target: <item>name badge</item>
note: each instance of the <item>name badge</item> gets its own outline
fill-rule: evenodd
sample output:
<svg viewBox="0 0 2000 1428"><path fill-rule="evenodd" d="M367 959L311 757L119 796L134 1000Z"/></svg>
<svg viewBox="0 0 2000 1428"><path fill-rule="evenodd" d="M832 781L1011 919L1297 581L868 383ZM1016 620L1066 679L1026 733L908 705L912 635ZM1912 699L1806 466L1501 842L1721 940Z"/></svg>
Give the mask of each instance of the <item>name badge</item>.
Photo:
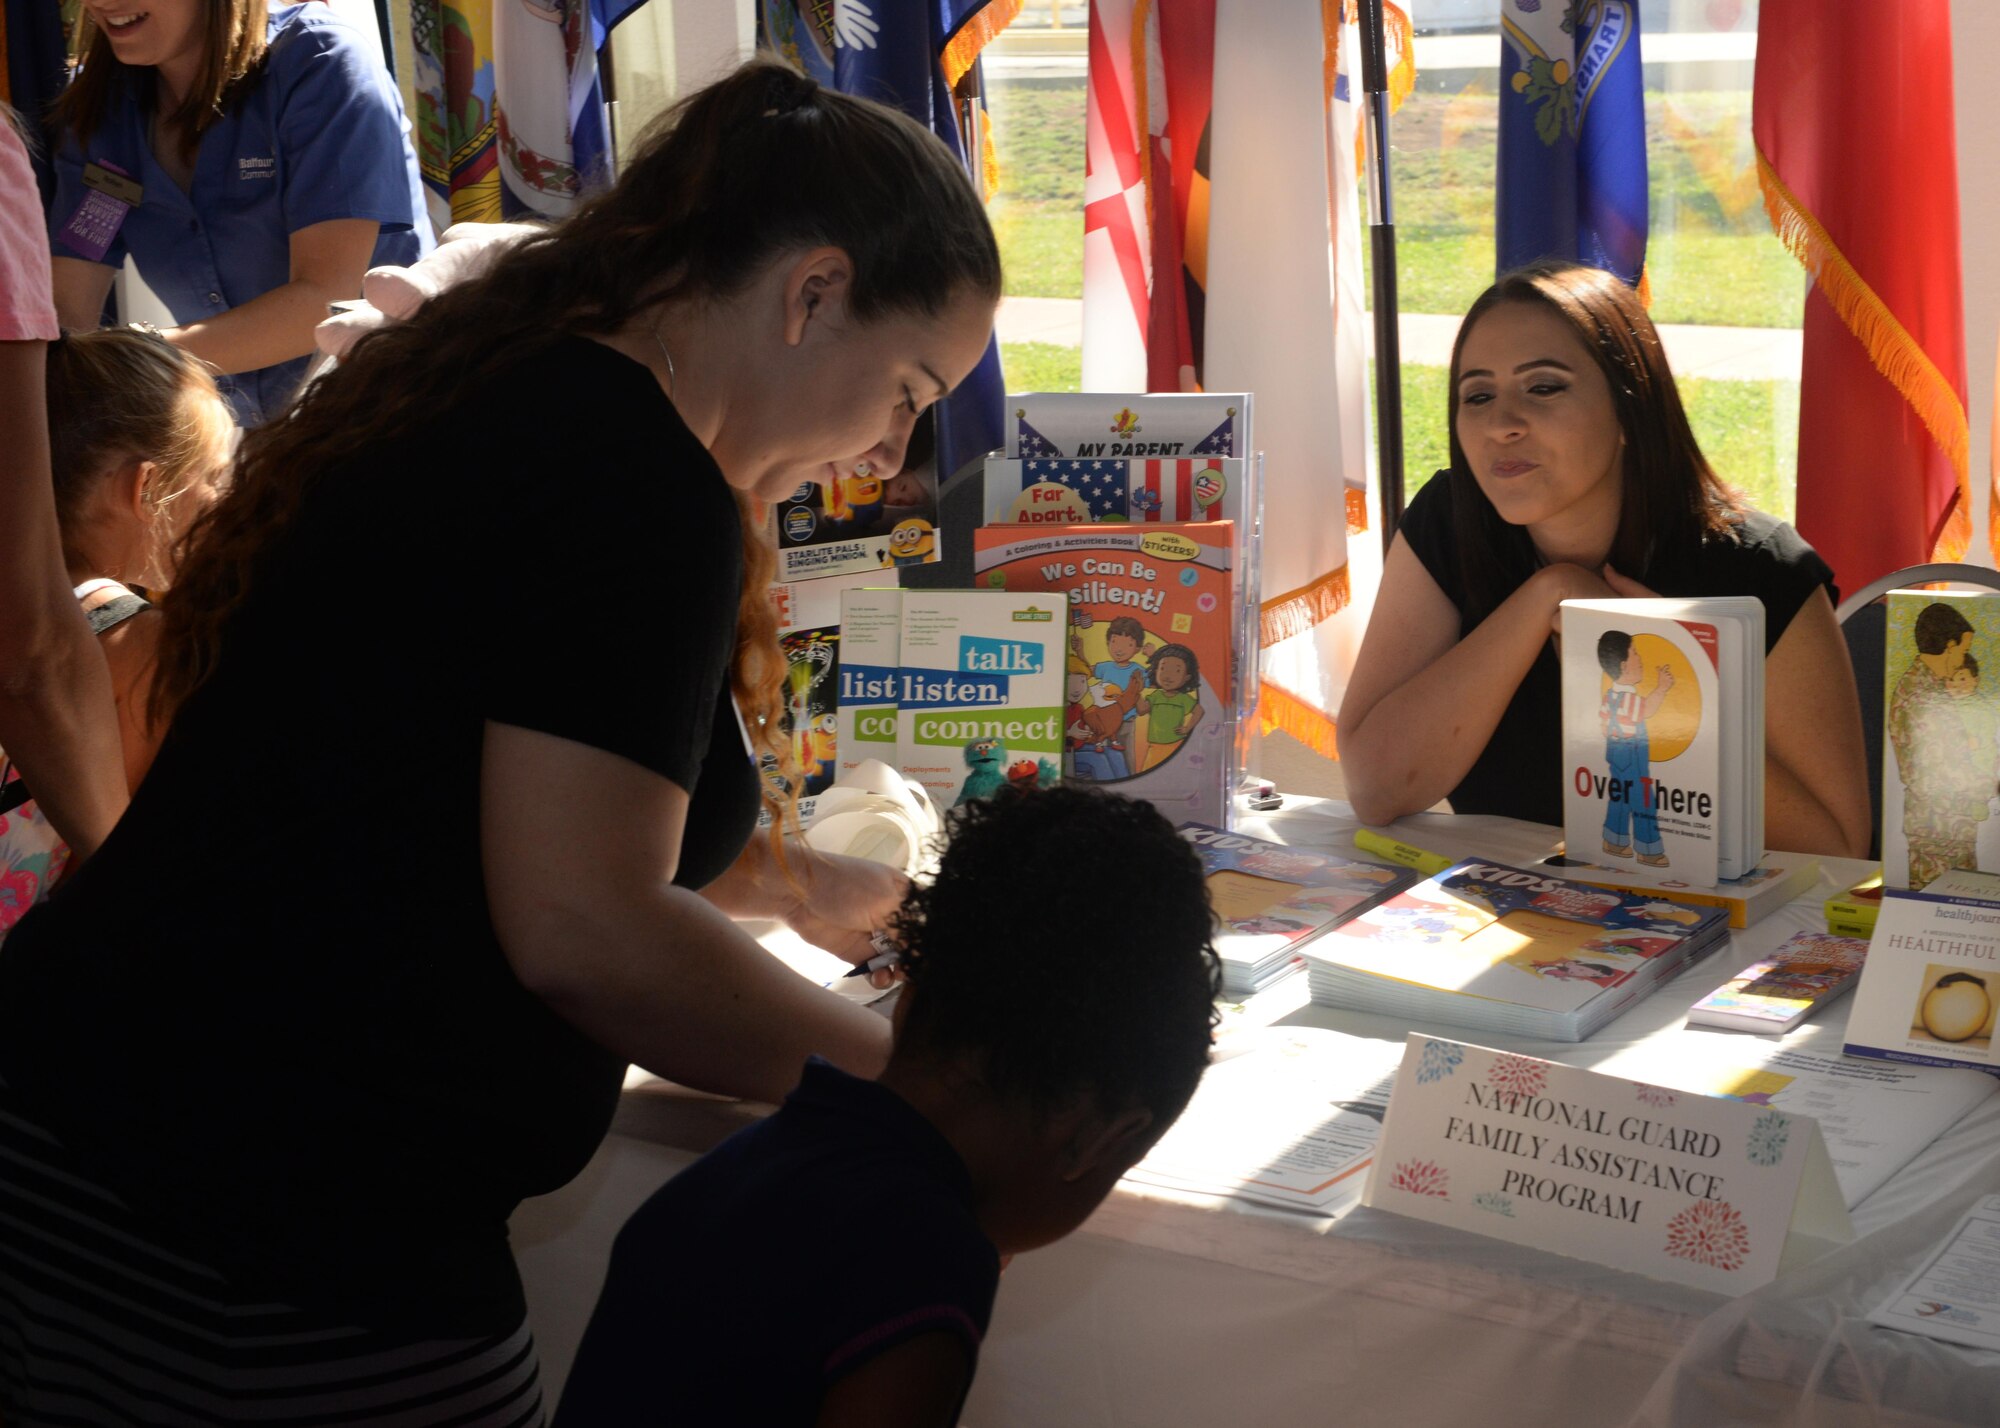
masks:
<svg viewBox="0 0 2000 1428"><path fill-rule="evenodd" d="M127 173L107 161L85 164L83 179L87 191L58 235L65 244L92 261L103 262L129 212L143 201L143 187Z"/></svg>

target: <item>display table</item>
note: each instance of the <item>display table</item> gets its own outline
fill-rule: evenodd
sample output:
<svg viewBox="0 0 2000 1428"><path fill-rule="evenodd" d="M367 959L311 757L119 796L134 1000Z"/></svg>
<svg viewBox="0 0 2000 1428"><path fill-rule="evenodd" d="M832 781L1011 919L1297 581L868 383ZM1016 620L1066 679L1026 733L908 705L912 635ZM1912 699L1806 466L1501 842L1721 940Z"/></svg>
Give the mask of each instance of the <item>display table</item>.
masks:
<svg viewBox="0 0 2000 1428"><path fill-rule="evenodd" d="M1271 1423L1548 1425L1777 1423L2000 1425L2000 1356L1873 1328L1862 1321L1980 1193L2000 1191L2000 1096L1982 1103L1853 1211L1856 1243L1736 1301L1363 1208L1334 1219L1125 1184L1075 1236L1017 1260L1007 1272L964 1420L972 1428ZM551 1388L565 1374L619 1223L658 1183L761 1109L691 1097L650 1082L627 1092L613 1136L582 1178L558 1194L524 1205L515 1222L517 1249ZM1275 1021L1397 1041L1412 1028L1591 1067L1688 1038L1744 1037L1683 1029L1688 1004L1795 931L1823 926L1819 903L1870 865L1827 859L1820 885L1579 1044L1472 1036L1454 1028L1302 1005L1304 977L1292 977L1230 1014L1224 1034ZM1440 853L1526 863L1548 850L1554 831L1501 819L1426 815L1396 825L1399 837ZM1299 845L1350 851L1354 819L1343 804L1305 800L1245 824L1245 831ZM1782 1041L1755 1037L1744 1057L1778 1044L1837 1055L1847 1003L1839 1002Z"/></svg>

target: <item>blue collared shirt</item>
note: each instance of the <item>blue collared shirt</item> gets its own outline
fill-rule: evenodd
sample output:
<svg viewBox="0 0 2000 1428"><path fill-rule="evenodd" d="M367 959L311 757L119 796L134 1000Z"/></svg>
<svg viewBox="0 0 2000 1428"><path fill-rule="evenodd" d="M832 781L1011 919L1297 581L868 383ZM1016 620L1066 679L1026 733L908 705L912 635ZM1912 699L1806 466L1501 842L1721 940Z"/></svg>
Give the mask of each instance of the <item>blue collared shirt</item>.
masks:
<svg viewBox="0 0 2000 1428"><path fill-rule="evenodd" d="M372 264L409 265L433 246L417 162L407 137L397 88L358 35L320 4L276 9L269 19L269 46L261 75L229 100L223 116L201 137L190 187L185 191L156 163L149 138L148 86L128 74L88 146L88 162L108 162L139 181L144 193L100 261L116 267L129 255L179 324L212 318L290 281L290 234L320 222L366 218L382 224ZM220 380L239 422L250 428L285 410L303 376L308 359L302 358ZM70 133L56 154L57 192L50 216L54 255L91 260L59 236L87 192L82 179L86 157Z"/></svg>

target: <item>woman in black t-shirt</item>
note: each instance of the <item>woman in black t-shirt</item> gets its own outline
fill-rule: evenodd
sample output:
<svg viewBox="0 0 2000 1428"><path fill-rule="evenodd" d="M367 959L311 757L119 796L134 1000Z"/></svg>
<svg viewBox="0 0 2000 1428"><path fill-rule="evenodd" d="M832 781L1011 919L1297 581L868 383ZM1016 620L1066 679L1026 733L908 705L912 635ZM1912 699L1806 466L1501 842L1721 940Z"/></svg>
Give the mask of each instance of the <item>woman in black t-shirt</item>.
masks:
<svg viewBox="0 0 2000 1428"><path fill-rule="evenodd" d="M259 1422L539 1422L534 1354L506 1232L515 1202L570 1180L604 1136L628 1061L707 1090L780 1100L811 1053L868 1076L887 1060L887 1022L795 976L734 925L730 915L775 917L854 961L905 890L900 875L751 836L760 801L784 814L752 756L789 763L762 502L865 464L893 476L917 415L967 375L989 343L1001 268L981 202L947 149L910 119L760 63L695 95L630 158L618 186L399 325L368 337L285 418L248 436L228 495L202 520L165 609L156 692L174 719L152 770L104 848L13 931L0 962L0 1239L0 1421L219 1423L253 1399Z"/></svg>
<svg viewBox="0 0 2000 1428"><path fill-rule="evenodd" d="M1766 840L1772 848L1863 857L1871 818L1859 713L1849 658L1833 617L1832 572L1790 527L1746 508L1709 468L1692 435L1659 339L1636 294L1615 278L1591 267L1539 265L1504 276L1469 309L1454 348L1448 395L1452 461L1413 500L1387 558L1377 603L1339 715L1343 764L1354 809L1368 823L1385 823L1449 797L1454 810L1561 824L1559 673L1551 636L1560 601L1571 598L1755 595L1766 605Z"/></svg>

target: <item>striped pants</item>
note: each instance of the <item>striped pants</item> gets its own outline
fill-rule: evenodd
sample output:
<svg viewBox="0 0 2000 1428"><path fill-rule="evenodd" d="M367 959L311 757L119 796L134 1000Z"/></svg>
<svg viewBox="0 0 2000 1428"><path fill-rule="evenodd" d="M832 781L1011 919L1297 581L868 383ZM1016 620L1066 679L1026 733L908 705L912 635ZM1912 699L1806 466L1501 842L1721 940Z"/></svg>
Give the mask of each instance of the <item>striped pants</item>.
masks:
<svg viewBox="0 0 2000 1428"><path fill-rule="evenodd" d="M414 1341L365 1330L283 1304L246 1302L219 1274L157 1243L118 1198L81 1174L61 1145L26 1114L0 1080L0 1424L7 1428L55 1428L60 1425L174 1428L243 1423L266 1428L361 1428L536 1428L545 1421L535 1347L525 1322L510 1333L482 1339Z"/></svg>

